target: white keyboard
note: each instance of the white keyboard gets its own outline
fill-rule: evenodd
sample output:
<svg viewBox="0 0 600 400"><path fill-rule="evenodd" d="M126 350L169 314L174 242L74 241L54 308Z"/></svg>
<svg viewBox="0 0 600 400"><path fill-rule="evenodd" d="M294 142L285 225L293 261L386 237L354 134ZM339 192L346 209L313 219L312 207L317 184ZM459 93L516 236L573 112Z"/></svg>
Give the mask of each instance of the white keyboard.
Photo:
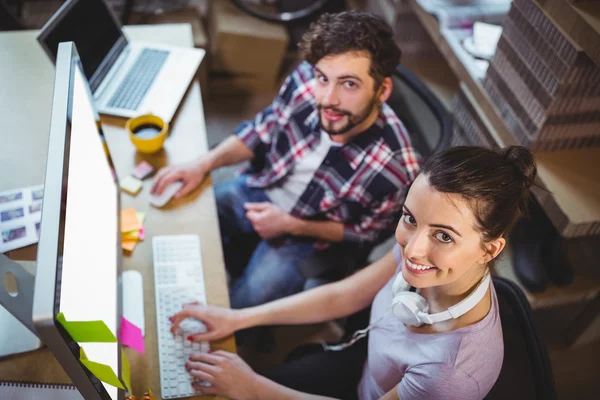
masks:
<svg viewBox="0 0 600 400"><path fill-rule="evenodd" d="M159 358L161 385L161 394L163 399L172 399L192 396L196 394L191 384L193 379L185 368L185 363L192 352L208 352L210 347L208 342L194 343L179 335L173 335L170 331L171 326L169 317L181 310L183 305L195 301L206 304L205 283L201 255L200 239L198 235L178 235L174 236L159 236L153 237L153 255L157 317Z"/></svg>

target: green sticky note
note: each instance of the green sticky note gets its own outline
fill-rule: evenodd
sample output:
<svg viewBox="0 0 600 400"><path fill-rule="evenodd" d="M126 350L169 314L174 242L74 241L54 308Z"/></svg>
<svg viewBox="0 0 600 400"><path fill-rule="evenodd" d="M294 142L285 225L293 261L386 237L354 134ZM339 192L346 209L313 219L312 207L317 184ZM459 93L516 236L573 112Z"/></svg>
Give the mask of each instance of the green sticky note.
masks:
<svg viewBox="0 0 600 400"><path fill-rule="evenodd" d="M67 321L62 312L57 315L57 320L69 334L73 340L79 343L92 342L118 342L115 336L102 320L94 321Z"/></svg>
<svg viewBox="0 0 600 400"><path fill-rule="evenodd" d="M121 389L125 389L119 379L115 373L112 368L107 365L94 362L89 360L85 354L82 348L80 348L80 360L83 365L97 378L101 381Z"/></svg>
<svg viewBox="0 0 600 400"><path fill-rule="evenodd" d="M121 377L127 388L125 389L132 393L131 381L130 378L130 366L129 361L126 354L122 348L121 350Z"/></svg>

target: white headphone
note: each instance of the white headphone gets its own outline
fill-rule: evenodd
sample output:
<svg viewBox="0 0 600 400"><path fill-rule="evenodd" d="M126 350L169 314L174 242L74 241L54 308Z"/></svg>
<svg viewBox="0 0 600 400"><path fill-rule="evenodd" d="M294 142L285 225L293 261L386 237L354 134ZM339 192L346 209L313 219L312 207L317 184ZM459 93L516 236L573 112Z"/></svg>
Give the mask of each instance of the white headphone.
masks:
<svg viewBox="0 0 600 400"><path fill-rule="evenodd" d="M411 286L403 279L402 271L399 272L394 281L392 288L393 293L392 308L381 317L366 328L355 332L350 341L342 344L334 345L328 345L323 342L321 344L325 351L340 351L350 346L362 338L381 320L391 313L395 315L397 319L406 325L415 326L420 326L424 324L431 324L457 318L466 313L476 306L483 298L491 282L491 277L488 271L483 277L477 287L469 296L445 311L433 314L428 314L429 306L425 298L419 294L411 290Z"/></svg>
<svg viewBox="0 0 600 400"><path fill-rule="evenodd" d="M433 314L428 314L429 310L429 306L425 298L413 291L410 291L411 287L404 279L401 270L395 279L392 289L393 290L392 311L396 318L406 325L415 326L419 326L425 324L431 324L457 318L469 311L479 303L484 296L489 286L491 279L490 274L486 273L474 291L469 296L445 311Z"/></svg>

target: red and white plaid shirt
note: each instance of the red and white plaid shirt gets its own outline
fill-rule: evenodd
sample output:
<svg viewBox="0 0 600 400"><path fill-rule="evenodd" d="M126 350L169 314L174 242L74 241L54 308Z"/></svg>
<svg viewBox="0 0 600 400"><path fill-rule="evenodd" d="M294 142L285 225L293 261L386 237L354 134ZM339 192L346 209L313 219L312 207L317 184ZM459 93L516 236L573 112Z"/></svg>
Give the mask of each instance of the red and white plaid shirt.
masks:
<svg viewBox="0 0 600 400"><path fill-rule="evenodd" d="M376 243L393 231L410 183L415 179L419 169L420 159L410 142L406 129L391 108L385 103L381 106L378 118L372 126L344 146L332 146L319 168L315 171L313 179L292 209L291 214L300 218L312 220L331 220L345 224L343 240L366 243ZM242 122L234 132L255 153L255 160L262 165L260 170L255 170L249 179L248 184L255 187L266 188L282 183L288 174L292 174L296 163L305 153L315 148L320 142L320 118L313 90L315 82L314 67L303 61L287 78L272 104L255 116L254 120Z"/></svg>

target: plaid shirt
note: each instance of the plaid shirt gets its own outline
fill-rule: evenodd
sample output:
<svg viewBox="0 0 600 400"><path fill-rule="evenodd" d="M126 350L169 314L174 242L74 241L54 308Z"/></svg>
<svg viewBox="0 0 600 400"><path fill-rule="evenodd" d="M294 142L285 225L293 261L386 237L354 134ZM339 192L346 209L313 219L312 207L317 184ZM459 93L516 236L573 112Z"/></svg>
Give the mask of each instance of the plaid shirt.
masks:
<svg viewBox="0 0 600 400"><path fill-rule="evenodd" d="M409 185L416 177L419 167L419 157L411 145L406 129L390 107L385 103L381 106L378 119L372 126L344 146L332 146L319 168L315 171L313 179L292 209L291 214L300 218L312 220L331 220L344 224L344 240L365 243L376 243L392 230L397 222L397 215L405 199ZM236 128L235 133L254 153L256 159L265 165L260 170L253 173L247 182L250 186L264 188L281 183L286 176L293 172L296 161L320 143L320 118L313 90L315 82L314 68L308 62L302 62L288 77L271 105L257 114L253 121L245 121Z"/></svg>

